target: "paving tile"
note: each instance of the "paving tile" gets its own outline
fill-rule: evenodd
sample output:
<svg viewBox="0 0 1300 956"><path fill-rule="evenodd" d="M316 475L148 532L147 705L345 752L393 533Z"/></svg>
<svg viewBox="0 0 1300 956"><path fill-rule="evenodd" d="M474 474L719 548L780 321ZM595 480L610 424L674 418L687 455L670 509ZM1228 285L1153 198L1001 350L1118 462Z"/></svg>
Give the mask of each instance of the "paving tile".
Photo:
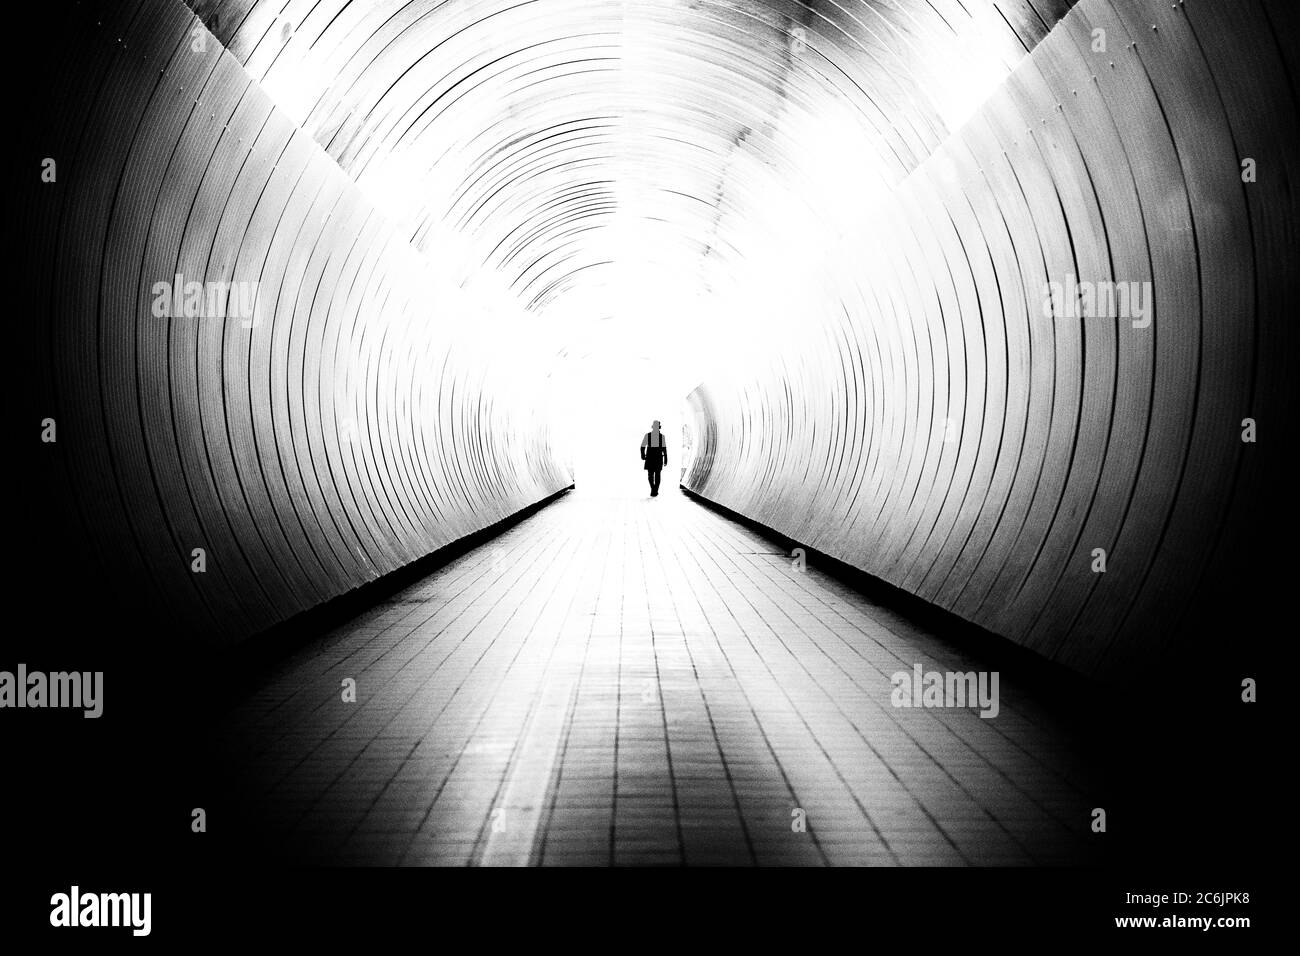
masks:
<svg viewBox="0 0 1300 956"><path fill-rule="evenodd" d="M1072 865L1094 860L1088 825L1090 770L1052 716L1004 679L998 718L982 719L976 710L893 708L890 677L899 670L979 670L969 656L812 568L799 572L756 533L674 493L651 499L597 498L571 494L288 658L227 716L220 747L241 767L245 799L274 837L270 851L307 863L461 866L487 862L555 866L910 865ZM341 701L341 678L357 680L358 702Z"/></svg>

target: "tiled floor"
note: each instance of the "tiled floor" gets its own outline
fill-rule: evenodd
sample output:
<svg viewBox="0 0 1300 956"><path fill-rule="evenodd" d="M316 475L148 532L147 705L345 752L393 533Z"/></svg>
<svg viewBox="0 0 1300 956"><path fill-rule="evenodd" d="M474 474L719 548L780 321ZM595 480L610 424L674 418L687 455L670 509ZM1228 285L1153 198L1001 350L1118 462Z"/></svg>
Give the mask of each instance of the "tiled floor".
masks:
<svg viewBox="0 0 1300 956"><path fill-rule="evenodd" d="M353 864L664 864L927 865L1074 864L1091 860L1089 776L1060 727L1004 678L997 717L984 720L975 709L892 707L890 674L913 669L968 672L981 666L813 568L801 570L769 541L666 488L660 498L616 499L571 494L294 656L225 719L221 742L271 840L266 852L302 862ZM343 701L346 678L356 680L356 702Z"/></svg>

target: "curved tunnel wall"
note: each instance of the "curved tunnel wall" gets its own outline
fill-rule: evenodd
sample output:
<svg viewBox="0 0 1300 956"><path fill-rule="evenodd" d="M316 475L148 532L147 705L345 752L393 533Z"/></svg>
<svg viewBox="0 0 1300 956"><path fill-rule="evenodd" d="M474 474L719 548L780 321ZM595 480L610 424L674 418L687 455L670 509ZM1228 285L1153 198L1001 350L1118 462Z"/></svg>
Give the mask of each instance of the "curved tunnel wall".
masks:
<svg viewBox="0 0 1300 956"><path fill-rule="evenodd" d="M1294 375L1298 190L1295 17L1288 3L1133 3L1086 0L1074 7L975 117L911 175L877 211L872 239L861 248L857 281L837 316L793 315L802 328L762 370L703 385L690 396L699 437L688 488L1074 669L1111 678L1158 655L1204 584L1249 555L1244 531L1277 518L1257 508L1290 411L1283 398ZM1125 315L1095 299L1091 314L1066 307L1070 281L1095 294L1105 282L1138 283L1152 295L1150 316ZM1274 434L1269 444L1242 441L1246 418ZM1245 159L1254 160L1257 180L1243 182ZM1062 294L1045 304L1054 281Z"/></svg>
<svg viewBox="0 0 1300 956"><path fill-rule="evenodd" d="M501 369L485 346L454 335L470 308L453 284L442 281L328 156L273 104L188 8L175 0L71 6L58 32L61 54L46 59L50 109L37 118L42 156L54 160L54 179L32 190L19 229L29 240L24 261L38 333L31 356L38 385L32 404L56 428L56 441L45 446L44 490L96 556L77 555L173 625L223 641L245 637L375 578L524 508L572 483L518 368Z"/></svg>
<svg viewBox="0 0 1300 956"><path fill-rule="evenodd" d="M233 636L258 630L540 499L569 481L534 401L537 367L503 364L489 342L451 333L498 292L545 325L582 332L644 300L647 320L681 305L690 328L727 344L728 360L693 396L699 435L688 487L1083 672L1107 673L1158 651L1189 594L1241 555L1276 440L1241 443L1243 418L1277 435L1293 370L1297 36L1290 0L1151 2L1136 0L929 0L922 2L751 0L192 0L79 4L45 40L37 141L58 164L58 183L32 187L20 221L34 324L32 412L58 421L59 442L43 447L41 479L117 581L157 596L174 619ZM205 282L258 282L256 322L153 316L153 284L178 274ZM1045 283L1150 282L1151 324L1043 313ZM190 571L195 547L208 551L208 571ZM1240 179L1245 157L1256 160L1257 182Z"/></svg>

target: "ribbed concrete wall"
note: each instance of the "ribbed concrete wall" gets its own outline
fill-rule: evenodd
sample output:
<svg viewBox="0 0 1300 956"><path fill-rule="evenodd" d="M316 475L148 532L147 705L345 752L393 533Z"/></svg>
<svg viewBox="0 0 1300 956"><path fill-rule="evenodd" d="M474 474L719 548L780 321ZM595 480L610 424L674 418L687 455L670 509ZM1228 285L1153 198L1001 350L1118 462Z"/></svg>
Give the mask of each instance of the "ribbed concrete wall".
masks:
<svg viewBox="0 0 1300 956"><path fill-rule="evenodd" d="M700 0L425 0L388 4L325 0L191 0L70 4L32 36L39 117L22 136L40 155L24 156L20 311L33 315L25 419L54 419L59 441L42 447L37 473L69 542L129 594L200 630L246 636L535 502L569 482L535 400L542 363L513 365L464 332L480 302L510 298L541 326L588 331L640 304L643 324L682 304L701 338L726 343L724 366L695 393L697 452L688 487L1083 672L1108 674L1155 653L1194 594L1247 551L1270 455L1278 455L1293 379L1297 190L1296 15L1291 1L931 0L921 3ZM1044 313L1044 286L1075 281L1150 284L1151 321ZM258 283L253 317L156 317L155 285L181 275L185 281ZM969 107L1013 66L1009 81L963 126ZM33 184L30 170L51 157L57 181ZM1259 422L1259 444L1240 441L1245 418ZM207 571L191 571L193 549L206 550Z"/></svg>
<svg viewBox="0 0 1300 956"><path fill-rule="evenodd" d="M379 213L326 153L275 105L186 5L175 0L70 5L34 42L58 44L58 55L38 57L32 78L46 105L25 142L55 162L55 179L28 189L18 225L26 246L20 265L36 331L30 361L38 384L26 407L55 422L57 442L44 444L41 459L49 512L93 551L60 555L79 575L104 575L133 602L157 607L181 629L238 640L386 573L566 487L571 480L536 413L527 370L498 367L488 350L455 334L473 325L465 302ZM246 313L215 298L216 314L186 316L157 284L230 282L257 304ZM194 549L203 549L206 571L196 572Z"/></svg>
<svg viewBox="0 0 1300 956"><path fill-rule="evenodd" d="M1188 3L1083 0L1059 23L980 112L880 205L857 257L856 287L838 311L791 315L799 330L767 364L694 392L698 455L684 484L706 496L1080 671L1112 677L1159 651L1203 583L1243 558L1244 534L1275 515L1253 514L1269 458L1277 462L1289 383L1294 377L1298 196L1296 18L1292 3L1216 0ZM1070 279L1149 283L1154 299L1149 325L1122 317L1079 317L1043 309L1044 288ZM1242 442L1244 418L1273 433L1272 444ZM1246 158L1255 160L1257 182L1242 182ZM1094 548L1106 551L1106 573L1094 571Z"/></svg>

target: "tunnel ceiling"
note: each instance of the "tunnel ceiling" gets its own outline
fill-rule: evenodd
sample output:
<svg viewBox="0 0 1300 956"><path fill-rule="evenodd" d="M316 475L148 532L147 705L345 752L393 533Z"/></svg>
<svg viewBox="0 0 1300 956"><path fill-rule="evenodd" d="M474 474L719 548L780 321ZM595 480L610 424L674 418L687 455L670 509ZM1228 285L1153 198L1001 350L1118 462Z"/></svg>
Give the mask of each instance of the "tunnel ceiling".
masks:
<svg viewBox="0 0 1300 956"><path fill-rule="evenodd" d="M1071 6L1063 0L802 3L566 0L415 2L197 0L191 7L278 106L287 112L395 222L415 247L483 298L547 315L556 351L600 348L589 341L591 322L667 315L753 323L756 301L788 302L816 281L822 251L868 221L868 210L909 175L1005 78Z"/></svg>

